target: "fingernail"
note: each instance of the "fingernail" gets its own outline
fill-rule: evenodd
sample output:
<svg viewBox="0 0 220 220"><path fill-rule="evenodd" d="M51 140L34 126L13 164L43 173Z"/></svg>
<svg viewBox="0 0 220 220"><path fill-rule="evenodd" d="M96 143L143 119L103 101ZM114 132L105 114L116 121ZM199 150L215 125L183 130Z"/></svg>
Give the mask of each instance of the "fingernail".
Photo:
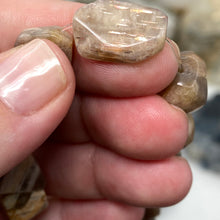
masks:
<svg viewBox="0 0 220 220"><path fill-rule="evenodd" d="M186 142L185 147L190 144L193 140L194 139L194 135L195 125L193 117L189 114L187 114L188 120L188 137Z"/></svg>
<svg viewBox="0 0 220 220"><path fill-rule="evenodd" d="M25 45L11 55L0 64L0 99L13 111L20 114L29 114L40 109L44 106L59 94L66 86L66 76L57 57L47 44L42 40L36 39Z"/></svg>
<svg viewBox="0 0 220 220"><path fill-rule="evenodd" d="M23 46L21 45L16 47L10 49L10 50L5 51L0 54L0 62L1 62L13 54Z"/></svg>
<svg viewBox="0 0 220 220"><path fill-rule="evenodd" d="M174 53L178 61L180 60L180 50L177 44L172 40L167 38L167 41Z"/></svg>

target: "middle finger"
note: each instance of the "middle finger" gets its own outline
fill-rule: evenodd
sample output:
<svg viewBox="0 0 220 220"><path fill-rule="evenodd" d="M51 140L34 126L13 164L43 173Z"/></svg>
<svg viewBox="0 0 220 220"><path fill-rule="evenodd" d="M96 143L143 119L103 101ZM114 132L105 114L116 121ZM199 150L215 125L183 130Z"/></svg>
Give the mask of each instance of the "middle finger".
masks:
<svg viewBox="0 0 220 220"><path fill-rule="evenodd" d="M139 161L126 158L112 152L104 149L97 145L89 143L82 145L66 145L60 144L56 145L52 144L47 144L37 151L37 158L41 166L47 182L47 193L60 198L77 200L104 199L119 201L129 204L146 207L161 206L171 205L181 200L187 193L191 184L191 171L186 161L179 157L174 157L169 159L158 161Z"/></svg>
<svg viewBox="0 0 220 220"><path fill-rule="evenodd" d="M91 96L76 97L70 111L67 116L52 137L62 142L74 144L79 143L84 143L90 141L94 142L123 155L138 159L146 159L150 160L155 159L160 159L169 157L178 153L186 143L188 127L188 123L186 115L183 111L167 103L164 99L156 95L144 97L123 99L107 98Z"/></svg>

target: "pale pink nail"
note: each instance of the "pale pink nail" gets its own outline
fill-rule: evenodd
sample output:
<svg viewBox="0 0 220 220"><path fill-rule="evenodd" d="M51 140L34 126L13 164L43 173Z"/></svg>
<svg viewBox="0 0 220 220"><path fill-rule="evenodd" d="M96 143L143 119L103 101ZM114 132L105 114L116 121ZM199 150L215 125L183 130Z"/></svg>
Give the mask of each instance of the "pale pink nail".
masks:
<svg viewBox="0 0 220 220"><path fill-rule="evenodd" d="M0 97L1 101L5 103L11 110L20 114L29 114L33 112L38 110L44 106L60 93L66 86L66 76L57 57L46 43L42 40L37 39L27 44L11 55L5 60L0 64Z"/></svg>

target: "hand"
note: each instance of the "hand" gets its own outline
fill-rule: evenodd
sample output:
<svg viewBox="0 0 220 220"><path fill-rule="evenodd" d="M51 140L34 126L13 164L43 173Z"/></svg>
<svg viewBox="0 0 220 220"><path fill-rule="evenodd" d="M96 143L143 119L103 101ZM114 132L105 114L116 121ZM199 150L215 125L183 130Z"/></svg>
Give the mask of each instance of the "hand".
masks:
<svg viewBox="0 0 220 220"><path fill-rule="evenodd" d="M48 209L36 219L54 220L83 219L137 220L142 219L145 207L157 207L170 205L179 201L187 194L192 180L190 168L183 158L174 156L186 145L188 126L187 117L183 111L169 104L157 94L167 86L173 79L178 67L177 60L170 46L166 44L163 50L155 56L143 62L136 64L117 64L91 61L80 57L74 49L73 68L61 50L55 45L48 41L36 40L20 48L9 50L13 45L16 38L23 29L30 27L54 25L63 26L70 23L74 13L81 4L55 0L22 1L3 0L0 12L0 23L2 39L0 43L0 107L1 120L0 129L0 176L4 174L33 151L37 150L35 154L45 176L47 184L47 193L53 196ZM33 77L34 72L38 77Z"/></svg>

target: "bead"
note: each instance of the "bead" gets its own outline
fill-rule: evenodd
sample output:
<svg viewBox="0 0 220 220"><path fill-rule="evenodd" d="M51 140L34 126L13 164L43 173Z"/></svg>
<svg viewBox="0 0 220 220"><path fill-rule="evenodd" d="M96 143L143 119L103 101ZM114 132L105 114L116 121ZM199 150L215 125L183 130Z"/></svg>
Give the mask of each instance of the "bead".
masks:
<svg viewBox="0 0 220 220"><path fill-rule="evenodd" d="M0 189L1 203L6 212L7 216L8 216L9 220L27 220L31 219L38 214L47 207L47 197L44 190L44 183L42 175L39 167L33 158L30 156L5 175L0 179Z"/></svg>
<svg viewBox="0 0 220 220"><path fill-rule="evenodd" d="M73 33L76 47L81 56L90 59L108 61L116 61L133 63L142 61L148 57L152 56L159 52L163 47L165 42L167 27L167 16L162 12L156 9L143 7L132 3L122 2L111 0L97 0L96 2L86 5L78 10L74 16L73 21Z"/></svg>
<svg viewBox="0 0 220 220"><path fill-rule="evenodd" d="M25 29L18 37L16 40L15 45L16 46L27 43L32 40L37 38L46 39L50 40L51 41L61 48L66 55L69 59L71 62L72 60L72 51L73 41L73 37L69 32L65 31L62 27L54 26L49 26L47 27L41 27Z"/></svg>
<svg viewBox="0 0 220 220"><path fill-rule="evenodd" d="M189 51L185 52L182 52L180 58L181 62L179 70L174 80L161 94L168 102L183 109L186 112L191 112L201 107L206 103L207 97L207 87L206 70L206 66L203 60L194 53Z"/></svg>

